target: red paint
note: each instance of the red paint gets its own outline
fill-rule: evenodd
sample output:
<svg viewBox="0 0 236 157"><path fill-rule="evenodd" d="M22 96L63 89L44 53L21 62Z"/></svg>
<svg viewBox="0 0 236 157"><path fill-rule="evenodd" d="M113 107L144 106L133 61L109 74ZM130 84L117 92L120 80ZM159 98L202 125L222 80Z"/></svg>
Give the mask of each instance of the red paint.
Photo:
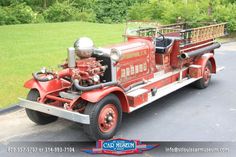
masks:
<svg viewBox="0 0 236 157"><path fill-rule="evenodd" d="M100 131L102 131L104 133L110 132L111 130L115 129L116 124L117 126L118 118L118 113L117 109L114 104L108 104L104 106L100 112L98 118L98 124Z"/></svg>
<svg viewBox="0 0 236 157"><path fill-rule="evenodd" d="M189 74L191 78L198 78L202 76L202 67L200 66L198 67L190 67L189 70Z"/></svg>
<svg viewBox="0 0 236 157"><path fill-rule="evenodd" d="M148 101L148 93L146 92L144 93L143 93L134 97L128 96L128 98L130 106L135 107L144 103L147 101Z"/></svg>
<svg viewBox="0 0 236 157"><path fill-rule="evenodd" d="M194 61L194 64L199 65L203 66L202 67L202 72L204 72L204 69L206 65L208 60L211 62L212 68L212 73L216 73L216 65L214 57L214 54L212 53L207 53L198 58Z"/></svg>
<svg viewBox="0 0 236 157"><path fill-rule="evenodd" d="M160 76L184 67L188 67L191 65L200 65L201 69L185 69L182 73L183 78L190 76L195 78L202 77L206 80L209 76L209 69L205 69L208 60L212 65L212 73L216 73L216 65L214 57L214 51L209 52L201 56L184 60L180 60L178 56L183 52L181 51L188 52L210 45L213 39L208 40L197 43L186 45L182 48L180 34L175 32L176 33L169 33L168 36L176 37L172 46L167 51L165 54L156 53L155 46L153 43L153 38L149 37L127 36L127 41L122 43L117 44L106 47L108 49L116 49L121 53L121 57L119 61L113 65L116 69L115 73L116 79L120 86L115 86L105 87L89 91L77 91L80 96L71 100L59 97L59 92L68 90L75 87L69 82L62 78L66 77L73 80L76 79L81 80L80 85L84 85L85 80L85 86L89 86L93 84L98 84L101 82L91 82L91 81L95 75L103 76L105 65L103 65L93 57L81 59L76 59L76 68L68 68L67 63L63 64L63 69L56 74L57 78L47 82L39 82L33 79L26 82L24 86L27 88L39 90L40 96L40 102L44 103L48 99L56 100L58 104L63 105L63 103L68 103L68 109L74 109L79 104L81 100L93 103L96 103L111 93L116 95L120 101L123 112L130 112L130 106L135 107L148 101L148 93L150 94L151 90L155 88L160 88L177 81L180 77L180 73L174 74L151 83L149 82ZM121 87L126 88L131 86L136 83L142 81L146 82L141 87L149 91L136 97L129 97L129 100L126 94ZM104 113L100 116L103 117L108 110L104 108ZM110 128L99 128L103 131ZM200 44L206 44L203 46Z"/></svg>
<svg viewBox="0 0 236 157"><path fill-rule="evenodd" d="M69 88L71 85L72 84L67 81L63 79L54 79L50 81L46 82L40 82L34 79L31 79L27 81L24 85L25 88L33 89L37 89L38 90L40 94L41 100L43 100L45 96L46 95L52 92L55 92L63 90Z"/></svg>
<svg viewBox="0 0 236 157"><path fill-rule="evenodd" d="M68 99L61 98L56 96L50 95L46 95L46 98L53 100L58 101L69 103L73 102L72 101Z"/></svg>
<svg viewBox="0 0 236 157"><path fill-rule="evenodd" d="M208 84L209 81L211 77L211 71L207 65L204 69L203 76L205 82L203 83Z"/></svg>
<svg viewBox="0 0 236 157"><path fill-rule="evenodd" d="M112 86L114 87L107 87L102 89L92 90L93 91L84 92L81 94L81 98L84 100L88 101L89 102L95 103L99 101L106 96L112 93L116 95L119 99L122 107L122 110L125 112L129 112L129 106L126 94L124 92L120 87Z"/></svg>

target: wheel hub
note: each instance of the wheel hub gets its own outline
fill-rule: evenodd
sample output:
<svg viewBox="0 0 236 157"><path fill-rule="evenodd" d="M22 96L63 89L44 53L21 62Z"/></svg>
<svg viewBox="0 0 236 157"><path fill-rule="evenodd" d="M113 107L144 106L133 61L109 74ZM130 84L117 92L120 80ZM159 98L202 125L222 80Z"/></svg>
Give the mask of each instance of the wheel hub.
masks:
<svg viewBox="0 0 236 157"><path fill-rule="evenodd" d="M108 105L104 106L100 112L98 120L99 125L99 129L103 132L108 132L115 128L115 125L116 127L118 116L117 118L118 112L116 108L113 104L106 104Z"/></svg>
<svg viewBox="0 0 236 157"><path fill-rule="evenodd" d="M204 76L203 77L205 81L205 83L206 85L209 81L211 77L211 73L209 67L206 67L204 71Z"/></svg>

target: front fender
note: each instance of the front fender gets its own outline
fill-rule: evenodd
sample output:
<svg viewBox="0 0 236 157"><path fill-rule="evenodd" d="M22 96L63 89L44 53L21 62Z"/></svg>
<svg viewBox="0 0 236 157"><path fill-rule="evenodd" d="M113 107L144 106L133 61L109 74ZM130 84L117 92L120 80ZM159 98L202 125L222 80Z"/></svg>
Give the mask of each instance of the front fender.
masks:
<svg viewBox="0 0 236 157"><path fill-rule="evenodd" d="M82 99L92 103L96 103L100 101L101 99L110 94L111 94L111 93L116 95L120 101L123 112L129 112L129 107L128 100L123 90L120 88L116 86L113 86L111 87L99 89L94 90L82 93L81 96Z"/></svg>
<svg viewBox="0 0 236 157"><path fill-rule="evenodd" d="M48 92L49 93L53 91L56 91L61 89L68 88L71 84L70 82L60 79L54 79L50 81L44 82L40 82L34 79L29 79L31 80L26 81L24 85L25 88L33 89L37 89L39 92L41 97L45 96Z"/></svg>
<svg viewBox="0 0 236 157"><path fill-rule="evenodd" d="M199 65L203 66L202 67L202 72L203 72L208 60L211 62L212 68L212 73L216 73L216 63L214 58L214 54L212 53L207 53L203 55L194 62L194 64Z"/></svg>

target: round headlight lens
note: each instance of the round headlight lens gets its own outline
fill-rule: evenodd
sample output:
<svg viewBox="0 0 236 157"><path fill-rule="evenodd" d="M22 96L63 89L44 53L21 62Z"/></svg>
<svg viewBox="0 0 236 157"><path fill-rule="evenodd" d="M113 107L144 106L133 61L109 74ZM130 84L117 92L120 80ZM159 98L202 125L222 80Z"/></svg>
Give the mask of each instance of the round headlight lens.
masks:
<svg viewBox="0 0 236 157"><path fill-rule="evenodd" d="M121 52L120 51L116 49L112 49L110 55L111 59L115 61L118 61L121 57Z"/></svg>

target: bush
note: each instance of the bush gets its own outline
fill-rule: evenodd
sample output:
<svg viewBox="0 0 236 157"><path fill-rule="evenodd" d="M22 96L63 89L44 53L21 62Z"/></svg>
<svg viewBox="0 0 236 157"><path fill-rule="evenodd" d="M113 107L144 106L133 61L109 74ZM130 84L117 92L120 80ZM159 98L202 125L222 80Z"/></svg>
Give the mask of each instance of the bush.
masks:
<svg viewBox="0 0 236 157"><path fill-rule="evenodd" d="M67 3L63 2L65 3L56 3L51 6L43 13L44 17L47 22L58 22L69 21L74 20L75 12L76 14L75 8Z"/></svg>
<svg viewBox="0 0 236 157"><path fill-rule="evenodd" d="M82 21L95 22L96 20L96 14L91 10L87 10L89 11L78 12L75 14L74 19L76 21Z"/></svg>
<svg viewBox="0 0 236 157"><path fill-rule="evenodd" d="M35 17L34 23L44 23L45 21L44 16L41 14L36 14L36 19Z"/></svg>
<svg viewBox="0 0 236 157"><path fill-rule="evenodd" d="M0 7L0 25L2 25L6 24L7 18L7 11L2 7Z"/></svg>
<svg viewBox="0 0 236 157"><path fill-rule="evenodd" d="M95 10L96 14L96 18L97 22L106 23L112 23L123 22L126 18L128 8L127 4L127 0L98 0L97 2L96 0Z"/></svg>
<svg viewBox="0 0 236 157"><path fill-rule="evenodd" d="M214 9L213 15L212 15L215 21L218 22L228 22L227 25L227 30L231 32L236 30L236 4L229 4L227 5L217 5Z"/></svg>
<svg viewBox="0 0 236 157"><path fill-rule="evenodd" d="M22 4L15 4L11 5L8 7L0 7L0 23L1 25L6 24L20 24L29 23L33 23L36 17L36 15L29 6L28 6L24 3L20 3Z"/></svg>
<svg viewBox="0 0 236 157"><path fill-rule="evenodd" d="M96 16L93 11L94 10L85 10L81 12L80 11L80 10L72 6L72 4L68 4L68 2L63 2L65 3L56 3L50 7L43 13L44 17L44 19L48 22L56 22L73 21L84 21L95 22L96 18Z"/></svg>
<svg viewBox="0 0 236 157"><path fill-rule="evenodd" d="M182 1L159 0L158 3L155 1L149 1L149 3L136 3L129 9L128 14L128 18L132 20L152 20L159 21L164 24L174 23L179 22L189 22L193 23L192 26L198 26L202 25L198 22L228 22L228 31L236 31L236 3L225 3L218 1L203 0L195 1L188 1L187 4ZM209 12L210 6L209 7L210 1L212 4L211 12Z"/></svg>
<svg viewBox="0 0 236 157"><path fill-rule="evenodd" d="M10 6L9 11L9 12L11 16L16 18L17 20L18 21L23 24L26 23L32 23L36 17L36 15L31 8L31 7L28 6L24 3L20 3L22 4L15 4Z"/></svg>
<svg viewBox="0 0 236 157"><path fill-rule="evenodd" d="M131 20L154 20L164 24L180 22L189 22L196 23L192 26L199 26L201 22L228 22L228 31L236 31L236 2L233 0L187 0L189 1L180 0L116 0L51 0L44 3L46 1L18 0L4 0L0 2L0 25L9 24L34 23L51 22L78 21L83 21L107 23L111 23L124 22L127 18Z"/></svg>
<svg viewBox="0 0 236 157"><path fill-rule="evenodd" d="M135 4L129 9L128 14L128 19L131 20L151 20L153 15L154 7L153 8L152 4L148 3L137 3Z"/></svg>

